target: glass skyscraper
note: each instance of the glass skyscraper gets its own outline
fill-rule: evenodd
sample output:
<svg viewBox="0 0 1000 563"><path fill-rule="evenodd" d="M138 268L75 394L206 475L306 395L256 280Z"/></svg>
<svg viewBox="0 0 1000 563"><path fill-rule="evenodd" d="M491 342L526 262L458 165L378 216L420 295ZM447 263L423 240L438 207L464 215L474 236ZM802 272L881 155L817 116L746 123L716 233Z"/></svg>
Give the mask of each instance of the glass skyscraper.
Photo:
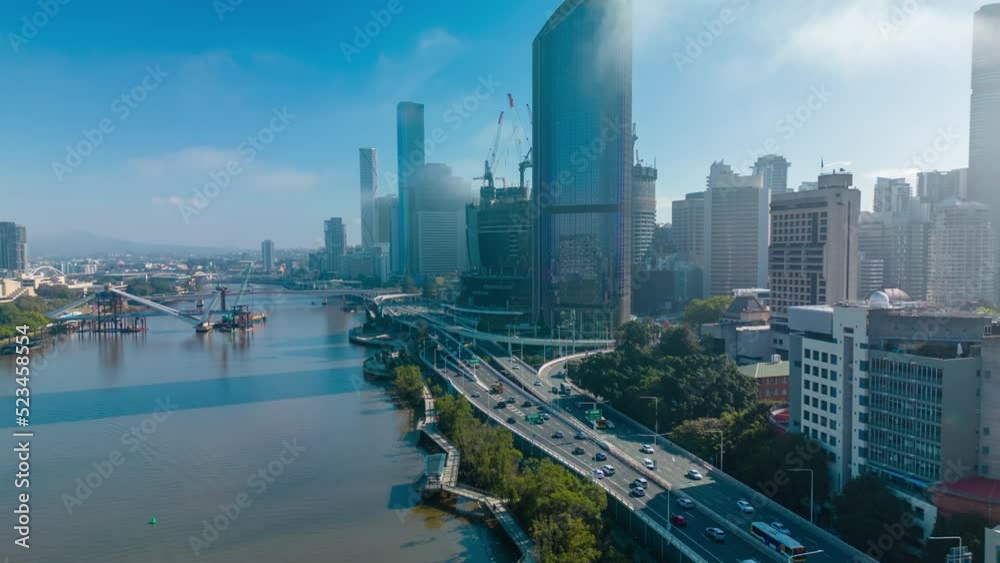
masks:
<svg viewBox="0 0 1000 563"><path fill-rule="evenodd" d="M391 245L392 265L393 271L403 273L415 273L414 265L415 241L412 235L412 198L408 188L412 176L425 162L424 142L424 105L412 102L400 102L397 106L397 170L399 203L398 208L398 230Z"/></svg>
<svg viewBox="0 0 1000 563"><path fill-rule="evenodd" d="M534 159L532 201L537 215L533 299L537 322L550 329L554 336L565 338L610 338L617 327L630 319L630 299L632 175L632 0L565 0L537 35L533 44L533 141Z"/></svg>
<svg viewBox="0 0 1000 563"><path fill-rule="evenodd" d="M970 115L969 164L967 183L967 198L990 206L992 222L1000 226L1000 4L990 4L982 7L976 12L974 21L972 61L972 89ZM991 268L995 273L1000 256L995 256ZM1000 302L1000 297L994 296L993 302ZM1000 250L1000 243L993 245Z"/></svg>

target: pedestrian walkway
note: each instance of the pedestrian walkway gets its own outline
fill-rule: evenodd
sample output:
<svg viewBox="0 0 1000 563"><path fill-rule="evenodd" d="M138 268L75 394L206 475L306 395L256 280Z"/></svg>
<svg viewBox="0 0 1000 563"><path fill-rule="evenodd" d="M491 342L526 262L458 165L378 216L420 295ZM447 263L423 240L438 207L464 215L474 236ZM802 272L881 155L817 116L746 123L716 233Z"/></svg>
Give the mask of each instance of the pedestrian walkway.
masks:
<svg viewBox="0 0 1000 563"><path fill-rule="evenodd" d="M520 562L529 563L535 562L533 540L524 530L507 508L506 504L496 497L491 496L487 493L470 487L460 485L458 486L445 486L444 491L476 501L488 507L495 518L518 548L522 554Z"/></svg>

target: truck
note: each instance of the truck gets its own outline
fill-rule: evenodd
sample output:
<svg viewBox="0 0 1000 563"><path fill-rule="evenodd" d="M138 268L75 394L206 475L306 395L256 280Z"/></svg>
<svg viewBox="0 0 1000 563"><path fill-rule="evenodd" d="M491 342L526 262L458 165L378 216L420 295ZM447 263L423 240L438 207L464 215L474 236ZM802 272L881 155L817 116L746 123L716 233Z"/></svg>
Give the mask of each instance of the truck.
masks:
<svg viewBox="0 0 1000 563"><path fill-rule="evenodd" d="M496 381L490 388L490 394L503 394L504 388L502 382Z"/></svg>

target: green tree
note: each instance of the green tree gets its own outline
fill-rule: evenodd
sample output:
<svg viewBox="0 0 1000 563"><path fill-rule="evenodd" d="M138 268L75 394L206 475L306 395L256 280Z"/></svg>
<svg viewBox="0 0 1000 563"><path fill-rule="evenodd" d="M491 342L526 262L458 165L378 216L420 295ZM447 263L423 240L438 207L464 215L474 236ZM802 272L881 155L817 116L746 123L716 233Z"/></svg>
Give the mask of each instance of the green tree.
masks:
<svg viewBox="0 0 1000 563"><path fill-rule="evenodd" d="M703 353L703 348L697 337L688 326L674 326L666 329L662 332L656 352L660 357L684 357Z"/></svg>
<svg viewBox="0 0 1000 563"><path fill-rule="evenodd" d="M958 536L962 538L962 544L968 548L973 553L973 563L981 563L984 549L983 542L983 530L990 527L987 519L977 513L961 513L949 516L938 516L932 535L937 536ZM950 548L956 546L947 542L932 541L927 544L925 561L929 563L937 563L945 561Z"/></svg>
<svg viewBox="0 0 1000 563"><path fill-rule="evenodd" d="M393 386L394 390L398 397L408 405L414 408L418 408L423 405L423 381L419 367L415 365L404 365L395 368Z"/></svg>
<svg viewBox="0 0 1000 563"><path fill-rule="evenodd" d="M644 349L656 338L660 331L660 327L654 323L647 320L634 320L626 323L619 329L616 335L616 339L619 347L632 350L637 350Z"/></svg>
<svg viewBox="0 0 1000 563"><path fill-rule="evenodd" d="M531 528L531 534L535 542L536 552L539 560L544 563L583 563L596 562L600 556L596 544L597 538L581 519L572 517L567 514L559 514L542 516L534 519Z"/></svg>
<svg viewBox="0 0 1000 563"><path fill-rule="evenodd" d="M877 559L889 563L903 562L907 559L902 546L903 540L894 540L888 550L884 548L885 542L878 542L884 535L901 537L913 524L912 517L907 511L907 504L891 493L885 485L873 474L867 474L850 480L846 485L841 495L834 499L835 517L835 525L847 543Z"/></svg>
<svg viewBox="0 0 1000 563"><path fill-rule="evenodd" d="M681 358L668 358L665 364L664 375L654 395L664 398L659 407L661 427L672 428L685 420L718 417L726 412L745 409L756 401L756 382L740 373L735 364L724 357L690 356Z"/></svg>
<svg viewBox="0 0 1000 563"><path fill-rule="evenodd" d="M735 298L727 296L715 296L702 300L695 299L685 308L684 317L685 324L693 327L697 327L703 324L717 323L722 315L732 303Z"/></svg>

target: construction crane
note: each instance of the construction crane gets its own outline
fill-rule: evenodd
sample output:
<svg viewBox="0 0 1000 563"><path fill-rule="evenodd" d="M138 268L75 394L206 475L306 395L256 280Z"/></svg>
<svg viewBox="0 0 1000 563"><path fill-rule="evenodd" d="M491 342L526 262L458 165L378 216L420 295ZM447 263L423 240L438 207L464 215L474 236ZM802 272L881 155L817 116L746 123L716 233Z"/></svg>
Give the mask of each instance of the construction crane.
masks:
<svg viewBox="0 0 1000 563"><path fill-rule="evenodd" d="M494 176L494 170L496 162L497 154L502 128L504 112L501 112L497 123L497 130L489 151L487 158L484 162L484 175L481 177L473 178L477 180L484 180L488 188L495 189Z"/></svg>
<svg viewBox="0 0 1000 563"><path fill-rule="evenodd" d="M533 147L529 147L529 149L523 160L519 163L520 181L520 186L522 189L526 189L525 178L525 169L533 167L532 156ZM533 127L533 115L529 104L525 104L528 113L529 125Z"/></svg>

